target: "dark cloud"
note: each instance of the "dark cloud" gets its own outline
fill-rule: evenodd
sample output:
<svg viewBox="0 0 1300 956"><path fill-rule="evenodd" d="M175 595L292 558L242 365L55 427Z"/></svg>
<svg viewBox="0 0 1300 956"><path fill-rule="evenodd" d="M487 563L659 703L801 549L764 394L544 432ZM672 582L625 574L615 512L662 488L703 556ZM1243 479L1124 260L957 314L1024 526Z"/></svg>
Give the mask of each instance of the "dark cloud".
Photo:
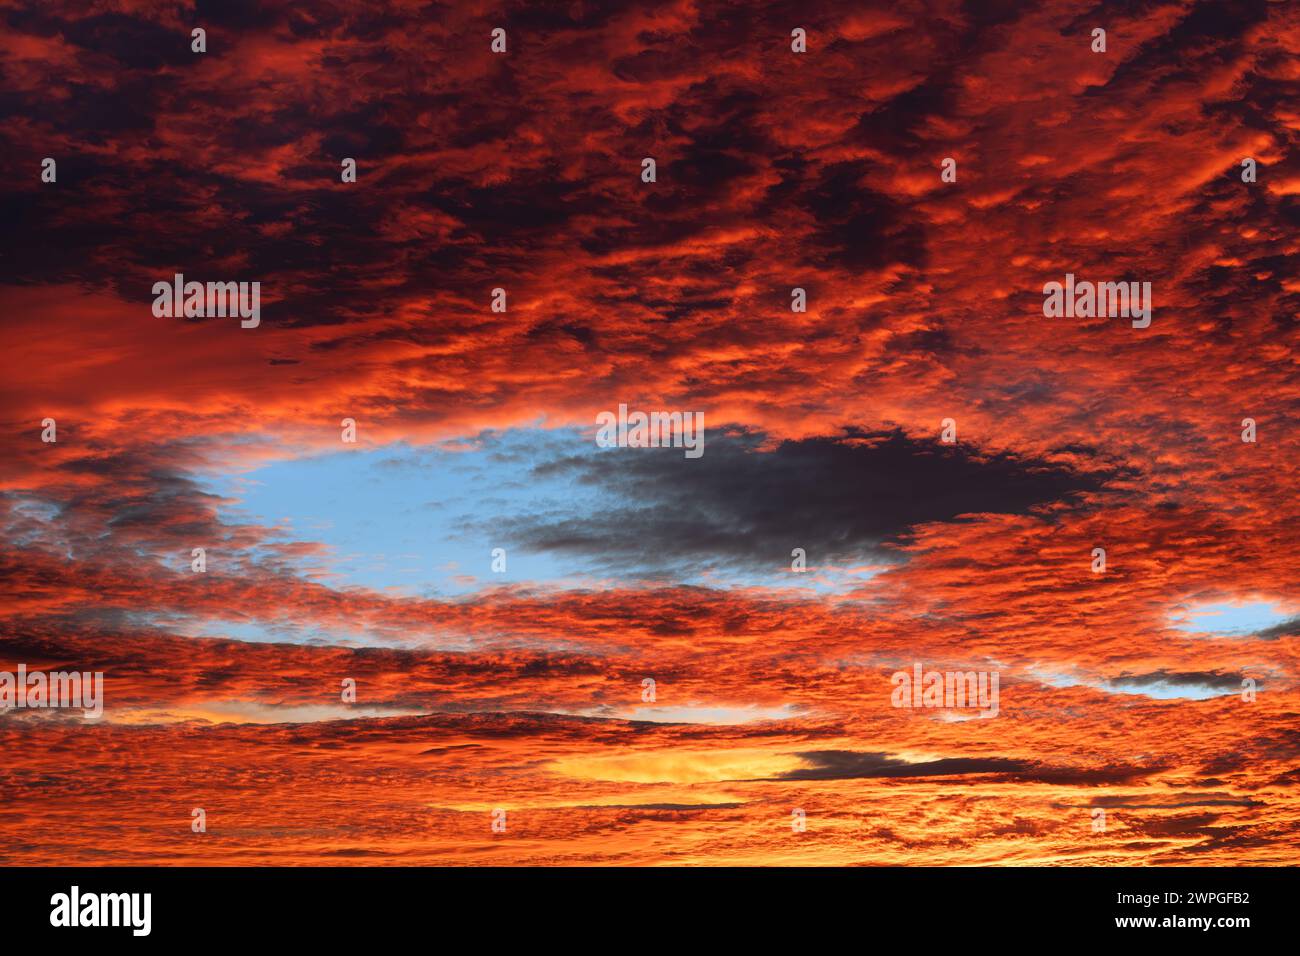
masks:
<svg viewBox="0 0 1300 956"><path fill-rule="evenodd" d="M1122 809L1177 809L1195 807L1222 806L1258 806L1263 804L1250 798L1208 794L1204 795L1189 795L1180 795L1162 800L1136 800L1131 797L1102 795L1092 800L1087 806Z"/></svg>
<svg viewBox="0 0 1300 956"><path fill-rule="evenodd" d="M783 441L771 450L759 450L765 436L720 430L709 433L706 421L705 453L699 459L684 459L683 449L616 449L592 456L573 456L538 467L539 475L566 474L615 496L611 509L588 515L559 517L521 516L510 523L515 540L526 549L572 554L599 566L650 572L715 561L742 567L768 568L788 562L791 548L804 547L811 564L861 559L903 539L916 525L984 513L1018 514L1098 488L1114 473L1077 471L1005 453L983 454L967 445L911 438L900 431L870 433L851 430L840 436Z"/></svg>
<svg viewBox="0 0 1300 956"><path fill-rule="evenodd" d="M812 763L816 766L787 772L776 779L795 780L822 780L872 778L911 778L981 774L1007 774L1023 772L1031 766L1027 761L1002 758L947 758L922 762L907 762L883 753L825 750L800 753L800 757Z"/></svg>
<svg viewBox="0 0 1300 956"><path fill-rule="evenodd" d="M1203 814L1139 820L1134 822L1135 829L1149 836L1175 836L1190 835L1207 832L1207 828L1222 817L1222 814ZM1218 833L1227 833L1231 831L1220 829Z"/></svg>
<svg viewBox="0 0 1300 956"><path fill-rule="evenodd" d="M70 42L82 47L91 55L113 57L121 67L132 70L154 71L164 66L176 66L192 57L189 36L151 21L114 12L101 14L70 22L63 28L63 36ZM123 101L129 101L130 97L124 96Z"/></svg>
<svg viewBox="0 0 1300 956"><path fill-rule="evenodd" d="M1125 783L1150 775L1152 769L1127 766L1106 766L1094 768L1052 767L1038 761L997 757L956 757L910 763L885 753L826 750L799 753L800 757L815 765L780 775L777 779L798 780L823 780L869 778L920 778L993 774L1020 781L1082 786Z"/></svg>
<svg viewBox="0 0 1300 956"><path fill-rule="evenodd" d="M1161 669L1150 673L1140 674L1126 674L1109 680L1108 684L1113 687L1125 690L1135 690L1141 692L1163 688L1204 688L1229 693L1241 690L1243 676L1238 674L1204 671L1194 671L1182 672Z"/></svg>
<svg viewBox="0 0 1300 956"><path fill-rule="evenodd" d="M845 162L826 167L799 199L799 204L815 217L817 224L815 249L822 250L822 265L835 265L857 270L878 269L896 262L916 267L925 266L927 253L924 229L904 205L864 186L863 180L870 168L863 162Z"/></svg>
<svg viewBox="0 0 1300 956"><path fill-rule="evenodd" d="M1294 617L1272 626L1259 630L1252 635L1256 638L1270 640L1286 637L1300 636L1300 617Z"/></svg>

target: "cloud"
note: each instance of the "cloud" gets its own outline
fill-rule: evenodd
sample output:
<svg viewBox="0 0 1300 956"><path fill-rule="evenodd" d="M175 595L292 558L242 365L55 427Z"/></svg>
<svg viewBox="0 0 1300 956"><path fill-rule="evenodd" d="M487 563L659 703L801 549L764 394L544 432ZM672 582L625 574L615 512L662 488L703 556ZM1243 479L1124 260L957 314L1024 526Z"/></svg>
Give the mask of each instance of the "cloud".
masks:
<svg viewBox="0 0 1300 956"><path fill-rule="evenodd" d="M0 835L14 863L294 864L349 857L406 864L1157 864L1294 864L1300 661L1292 622L1218 639L1170 625L1177 609L1267 594L1290 615L1300 545L1300 393L1294 373L1300 173L1295 93L1300 7L1252 0L1107 8L1108 53L1089 50L1090 13L1068 5L948 2L837 10L790 3L338 4L82 5L57 0L0 11L1 216L8 227L0 295L0 664L104 669L107 721L0 719L6 811ZM291 529L281 513L241 513L241 484L265 464L338 454L340 419L357 420L361 446L486 450L490 468L448 470L453 493L384 496L362 486L353 500L387 513L473 496L494 532L546 554L562 579L480 578L454 600L384 581L352 587L331 576L324 512ZM999 717L965 722L890 707L887 669L915 661L1003 673ZM567 436L620 404L706 413L705 458L629 449L572 453ZM1041 288L1065 275L1153 282L1154 322L1043 319ZM194 279L262 281L263 324L152 316L151 283L179 271ZM544 511L498 504L542 475L570 481L578 492ZM1104 795L1131 839L1093 836L1085 808ZM633 720L646 676L675 722ZM401 567L445 567L445 542L430 534ZM494 840L484 810L503 803L523 840ZM177 839L197 801L211 809L209 840ZM526 429L544 437L531 449L494 447L491 436ZM1213 786L1213 807L1179 816L1189 790ZM187 570L195 538L211 544L208 573ZM811 825L792 845L785 815L798 806ZM703 724L706 714L778 715L783 719ZM808 550L809 575L786 575L792 547ZM342 678L357 679L358 707L342 710ZM189 52L195 21L208 29L208 53ZM495 25L509 30L508 56L487 47ZM957 446L935 441L943 418L957 421ZM809 53L789 51L793 26L808 29ZM1238 674L1258 679L1257 700L1241 701ZM644 156L658 160L658 182L640 182ZM358 182L340 182L342 158L357 159ZM58 159L57 183L40 182L43 158ZM808 290L808 312L790 311L793 287ZM494 287L508 290L508 312L489 310ZM58 420L58 443L40 441L44 418ZM1258 182L1241 181L1242 158L1257 160ZM1241 442L1243 418L1257 420L1258 442ZM957 182L938 178L944 157L957 160Z"/></svg>
<svg viewBox="0 0 1300 956"><path fill-rule="evenodd" d="M1029 765L1024 761L1000 758L943 758L934 760L910 762L883 753L836 751L813 751L800 753L800 757L813 765L782 774L782 779L798 780L803 779L912 778L939 776L959 776L975 774L1005 774L1023 771Z"/></svg>
<svg viewBox="0 0 1300 956"><path fill-rule="evenodd" d="M1123 693L1144 693L1152 696L1167 697L1201 697L1219 694L1233 694L1241 691L1243 684L1242 675L1210 672L1169 672L1162 669L1148 674L1125 674L1106 681L1108 687Z"/></svg>
<svg viewBox="0 0 1300 956"><path fill-rule="evenodd" d="M812 765L782 774L781 780L835 780L869 778L915 778L996 775L1011 779L1082 786L1126 782L1148 775L1151 771L1135 767L1066 768L1045 766L1040 761L997 757L951 757L928 760L909 761L880 752L812 751L798 754Z"/></svg>
<svg viewBox="0 0 1300 956"><path fill-rule="evenodd" d="M1081 472L1008 453L984 454L968 445L954 446L908 436L900 430L885 432L846 431L842 436L786 440L764 449L765 435L723 430L707 437L705 455L688 462L677 449L625 449L593 456L571 456L536 467L538 477L563 477L614 495L614 504L595 512L573 517L521 515L511 519L512 535L528 549L566 553L603 568L661 574L717 561L740 567L770 569L787 563L792 547L804 547L811 563L848 563L882 557L884 547L899 542L917 525L988 513L1028 514L1035 506L1066 500L1101 487L1109 476L1103 472Z"/></svg>

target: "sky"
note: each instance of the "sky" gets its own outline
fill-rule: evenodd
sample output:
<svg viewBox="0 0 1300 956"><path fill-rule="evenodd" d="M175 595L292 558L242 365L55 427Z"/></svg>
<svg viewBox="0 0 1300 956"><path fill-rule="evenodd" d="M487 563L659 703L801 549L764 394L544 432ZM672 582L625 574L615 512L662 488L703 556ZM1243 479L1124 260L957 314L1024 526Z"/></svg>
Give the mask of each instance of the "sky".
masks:
<svg viewBox="0 0 1300 956"><path fill-rule="evenodd" d="M324 865L1294 865L1300 840L1300 505L1296 329L1300 287L1300 6L1269 2L796 4L792 3L169 3L0 3L0 211L0 672L103 672L103 715L33 707L0 712L0 861L13 864ZM260 325L229 316L156 316L152 286L178 273L198 282L260 282ZM1151 283L1152 320L1044 315L1044 284L1077 280ZM703 415L703 452L601 444L599 416L620 408ZM896 692L917 669L997 679L992 708Z"/></svg>

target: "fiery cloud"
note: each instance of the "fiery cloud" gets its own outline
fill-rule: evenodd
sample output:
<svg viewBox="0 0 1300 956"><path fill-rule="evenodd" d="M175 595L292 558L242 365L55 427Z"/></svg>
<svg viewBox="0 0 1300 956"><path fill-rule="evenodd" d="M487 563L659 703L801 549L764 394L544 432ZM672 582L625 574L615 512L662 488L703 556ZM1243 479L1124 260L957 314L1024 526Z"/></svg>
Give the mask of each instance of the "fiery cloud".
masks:
<svg viewBox="0 0 1300 956"><path fill-rule="evenodd" d="M5 223L0 392L0 669L103 671L104 718L41 709L1 714L4 858L18 863L897 864L1294 864L1300 693L1297 311L1300 304L1300 9L1281 3L875 5L836 12L792 4L208 4L109 2L0 5ZM706 453L594 446L594 416L619 405L704 412ZM892 706L890 675L915 665L1001 675L999 714ZM1065 276L1152 283L1154 320L1043 317L1042 287ZM150 287L178 272L198 281L260 281L263 319L154 317Z"/></svg>

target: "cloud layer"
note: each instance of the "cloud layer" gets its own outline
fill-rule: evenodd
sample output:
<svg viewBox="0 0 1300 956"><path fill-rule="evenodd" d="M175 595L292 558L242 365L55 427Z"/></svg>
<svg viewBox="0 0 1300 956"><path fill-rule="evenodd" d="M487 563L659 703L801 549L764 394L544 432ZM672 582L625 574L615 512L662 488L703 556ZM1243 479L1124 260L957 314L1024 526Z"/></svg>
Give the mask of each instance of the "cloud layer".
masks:
<svg viewBox="0 0 1300 956"><path fill-rule="evenodd" d="M106 718L17 711L0 716L0 784L16 809L0 822L1 856L18 863L1215 863L1295 863L1300 701L1296 311L1300 308L1299 10L1265 2L1134 5L911 3L819 10L791 3L645 4L203 3L187 7L112 1L4 7L0 38L0 211L8 225L0 284L0 668L103 670ZM457 494L479 503L458 527L484 553L457 593L346 582L330 513L252 512L250 490L271 465L343 453L341 420L357 422L358 450L463 454ZM571 441L618 404L705 413L705 457ZM999 716L891 706L891 673L923 667L1001 674ZM199 281L261 281L263 322L153 317L151 284L179 272ZM1116 319L1044 319L1041 289L1065 277L1153 283L1151 328ZM1248 602L1275 608L1278 623L1236 635L1177 625L1201 605ZM418 489L392 502L359 481L347 506L359 512L452 505ZM547 509L526 509L502 492L548 481L576 489ZM494 542L547 563L536 577L488 570ZM443 568L450 549L431 540L393 562ZM490 832L494 808L509 810L507 834ZM190 831L192 808L207 810L208 834ZM492 28L507 30L507 54L490 52ZM190 52L192 28L207 30L207 53ZM793 28L807 30L808 53L790 52Z"/></svg>

